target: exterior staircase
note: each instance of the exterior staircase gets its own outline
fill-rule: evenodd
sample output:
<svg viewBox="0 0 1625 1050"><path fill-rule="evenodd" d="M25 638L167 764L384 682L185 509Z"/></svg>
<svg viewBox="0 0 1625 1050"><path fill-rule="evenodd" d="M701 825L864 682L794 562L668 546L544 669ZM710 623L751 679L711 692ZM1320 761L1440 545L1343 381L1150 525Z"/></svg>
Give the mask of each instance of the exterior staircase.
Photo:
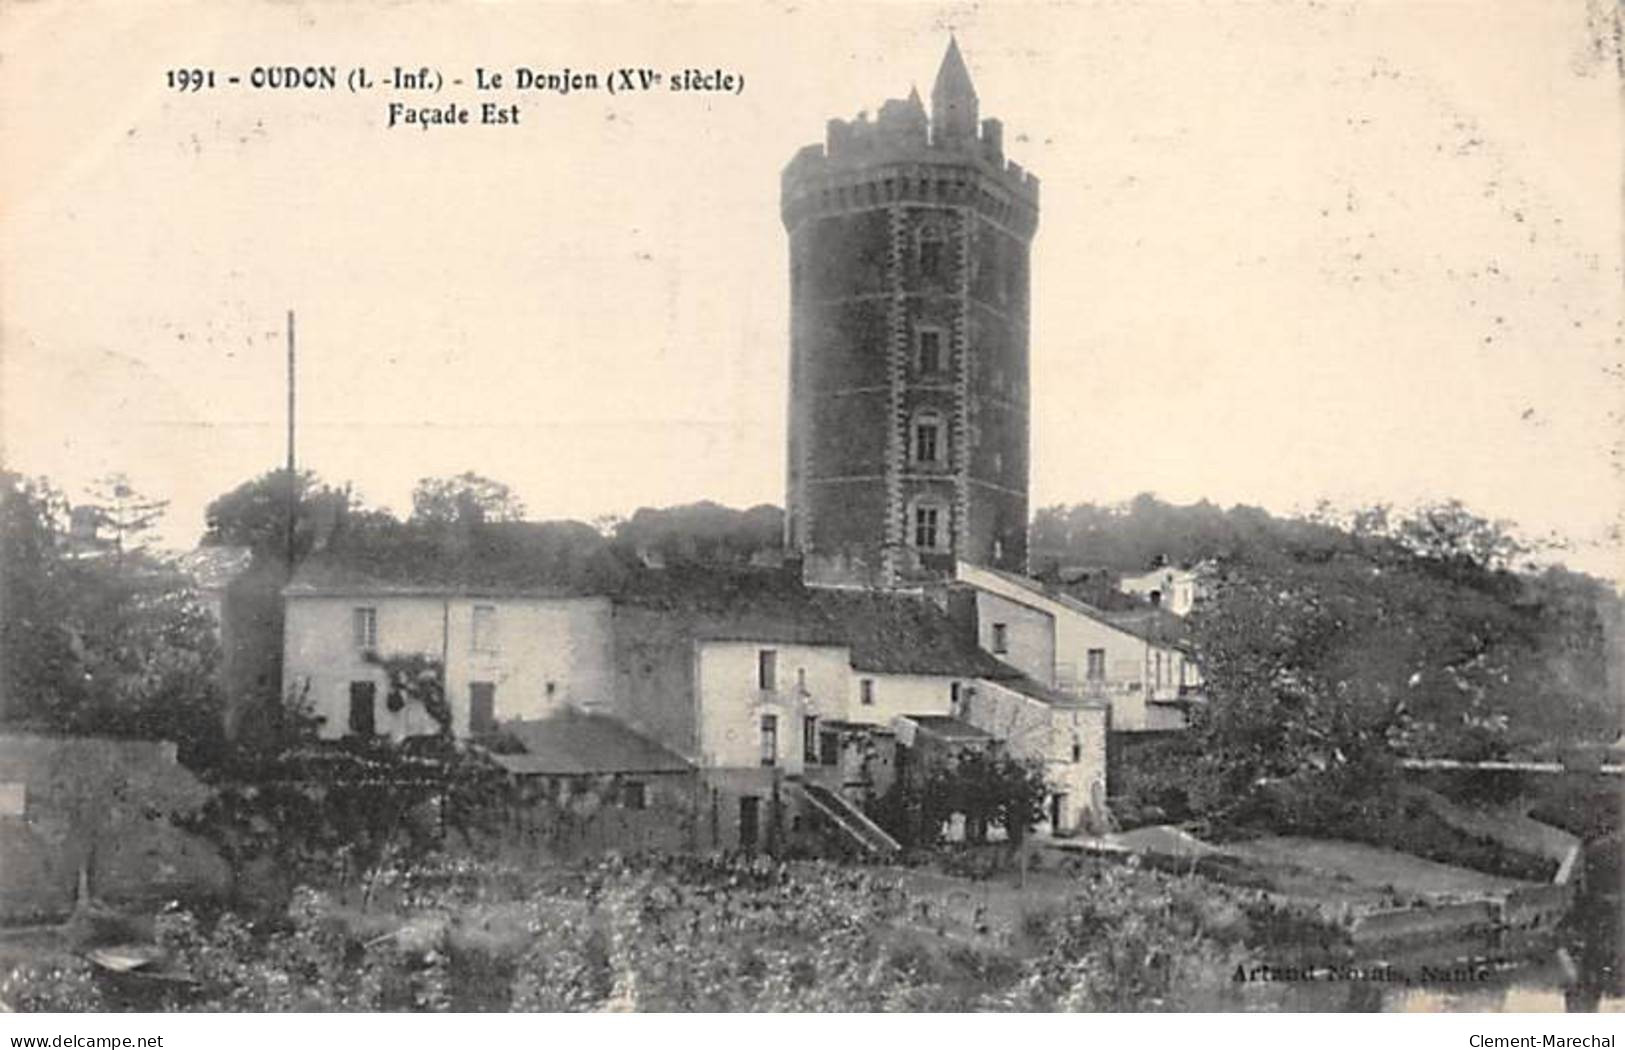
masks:
<svg viewBox="0 0 1625 1050"><path fill-rule="evenodd" d="M805 782L790 782L788 786L815 810L823 815L836 827L866 852L875 856L893 856L901 851L900 844L871 820L864 813L841 796L819 785Z"/></svg>

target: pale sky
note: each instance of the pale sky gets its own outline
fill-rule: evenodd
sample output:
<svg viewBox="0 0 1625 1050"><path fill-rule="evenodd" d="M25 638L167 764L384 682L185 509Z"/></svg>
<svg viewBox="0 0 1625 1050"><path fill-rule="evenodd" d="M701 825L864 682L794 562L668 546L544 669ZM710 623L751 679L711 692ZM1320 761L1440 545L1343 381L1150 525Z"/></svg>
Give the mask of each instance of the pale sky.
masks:
<svg viewBox="0 0 1625 1050"><path fill-rule="evenodd" d="M1044 180L1033 264L1033 504L1119 501L1140 492L1273 509L1455 497L1482 513L1581 542L1571 562L1617 577L1618 550L1595 546L1621 518L1621 90L1605 0L1210 3L572 5L500 3L10 4L0 9L0 371L6 465L76 489L112 469L173 504L168 539L194 541L209 498L282 461L284 311L299 314L302 465L401 512L416 478L473 469L512 484L537 518L594 516L705 498L740 506L783 500L787 343L787 247L777 211L779 170L825 123L929 85L953 26L988 115L1006 122L1006 152ZM745 75L740 96L374 92L167 91L164 71L189 65L246 76L259 63L438 67L447 78L488 70L722 67ZM384 129L389 98L429 104L520 102L518 128Z"/></svg>

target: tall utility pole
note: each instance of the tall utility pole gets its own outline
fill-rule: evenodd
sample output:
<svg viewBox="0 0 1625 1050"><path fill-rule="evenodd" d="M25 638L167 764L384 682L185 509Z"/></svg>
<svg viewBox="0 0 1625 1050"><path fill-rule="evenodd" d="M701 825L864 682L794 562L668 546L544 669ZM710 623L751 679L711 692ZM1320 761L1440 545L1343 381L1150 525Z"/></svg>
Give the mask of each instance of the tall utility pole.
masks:
<svg viewBox="0 0 1625 1050"><path fill-rule="evenodd" d="M295 555L295 529L297 517L298 489L296 471L295 442L296 378L295 345L295 318L293 309L289 309L287 315L287 451L286 458L287 492L286 566L289 577L293 574Z"/></svg>

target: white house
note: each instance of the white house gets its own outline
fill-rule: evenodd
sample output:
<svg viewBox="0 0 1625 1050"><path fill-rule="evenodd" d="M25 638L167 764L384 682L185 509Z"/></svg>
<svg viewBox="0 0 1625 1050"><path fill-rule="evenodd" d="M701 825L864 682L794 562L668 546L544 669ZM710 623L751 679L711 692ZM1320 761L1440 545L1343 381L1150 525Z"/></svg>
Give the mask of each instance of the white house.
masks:
<svg viewBox="0 0 1625 1050"><path fill-rule="evenodd" d="M957 565L958 604L967 605L979 645L988 653L1068 696L1102 699L1110 703L1112 731L1151 731L1183 729L1187 724L1186 707L1200 697L1200 669L1179 639L1178 621L1156 609L1132 613L1106 613L1033 580L960 561Z"/></svg>
<svg viewBox="0 0 1625 1050"><path fill-rule="evenodd" d="M1148 602L1177 616L1186 616L1191 612L1202 593L1203 574L1199 568L1183 568L1172 566L1162 566L1139 574L1123 576L1118 583L1118 590L1145 598Z"/></svg>
<svg viewBox="0 0 1625 1050"><path fill-rule="evenodd" d="M603 735L597 724L560 719L571 711L611 720L695 770L695 843L722 848L748 848L832 822L868 848L888 840L860 811L865 802L885 794L898 774L898 730L923 725L1007 744L1012 754L1042 760L1057 796L1050 806L1052 831L1071 832L1097 807L1105 772L1106 705L1098 698L1061 692L1029 670L979 649L971 632L926 596L807 588L782 572L646 572L608 596L491 582L498 566L392 566L386 579L326 552L309 560L285 590L284 683L320 720L321 736L385 735L396 739L448 730L457 737L478 737L505 724L543 735L565 725ZM431 710L396 686L403 667L440 677L445 687L445 711ZM556 753L543 771L534 757L512 761L526 775L562 776Z"/></svg>
<svg viewBox="0 0 1625 1050"><path fill-rule="evenodd" d="M961 726L966 735L1008 743L1012 754L1043 760L1060 801L1049 808L1055 830L1072 832L1104 797L1106 710L1101 702L1057 693L980 650L939 605L921 595L813 588L780 579L758 587L714 578L616 596L613 614L617 681L615 715L695 763L709 788L713 842L725 848L763 844L776 823L782 832L819 811L863 837L862 803L887 791L897 774L899 730Z"/></svg>
<svg viewBox="0 0 1625 1050"><path fill-rule="evenodd" d="M1051 792L1048 802L1047 825L1051 834L1066 835L1081 830L1102 830L1107 810L1107 703L1096 699L1062 695L1029 679L981 681L965 698L959 716L1003 742L1010 754L1042 762Z"/></svg>
<svg viewBox="0 0 1625 1050"><path fill-rule="evenodd" d="M338 571L331 560L319 557L307 562L284 591L284 688L321 720L319 731L324 738L378 734L398 738L439 732L437 719L419 703L392 693L386 663L415 658L441 668L452 733L459 738L490 731L503 721L544 719L568 705L587 711L607 708L613 686L609 600L552 590L369 579Z"/></svg>

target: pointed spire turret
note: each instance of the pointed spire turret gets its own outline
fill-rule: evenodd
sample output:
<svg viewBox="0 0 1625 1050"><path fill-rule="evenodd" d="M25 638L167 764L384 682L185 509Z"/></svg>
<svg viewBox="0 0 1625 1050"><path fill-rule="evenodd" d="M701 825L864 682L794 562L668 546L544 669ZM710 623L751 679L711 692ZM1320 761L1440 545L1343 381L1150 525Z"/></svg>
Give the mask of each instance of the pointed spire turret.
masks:
<svg viewBox="0 0 1625 1050"><path fill-rule="evenodd" d="M978 124L978 100L968 71L955 39L951 37L932 91L932 114L933 142L939 145L966 143L976 140Z"/></svg>

